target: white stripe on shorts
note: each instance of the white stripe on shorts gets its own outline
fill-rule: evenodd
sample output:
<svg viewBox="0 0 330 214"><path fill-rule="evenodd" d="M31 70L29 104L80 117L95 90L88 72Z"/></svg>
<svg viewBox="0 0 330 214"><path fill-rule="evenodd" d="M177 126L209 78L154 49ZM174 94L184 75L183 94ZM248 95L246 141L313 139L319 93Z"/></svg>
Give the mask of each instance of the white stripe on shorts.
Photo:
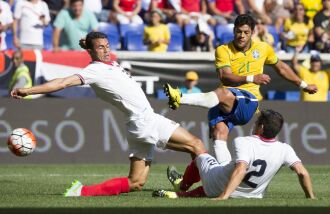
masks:
<svg viewBox="0 0 330 214"><path fill-rule="evenodd" d="M239 99L243 99L241 98L245 99L249 99L251 101L258 101L258 99L256 99L244 96L235 96Z"/></svg>

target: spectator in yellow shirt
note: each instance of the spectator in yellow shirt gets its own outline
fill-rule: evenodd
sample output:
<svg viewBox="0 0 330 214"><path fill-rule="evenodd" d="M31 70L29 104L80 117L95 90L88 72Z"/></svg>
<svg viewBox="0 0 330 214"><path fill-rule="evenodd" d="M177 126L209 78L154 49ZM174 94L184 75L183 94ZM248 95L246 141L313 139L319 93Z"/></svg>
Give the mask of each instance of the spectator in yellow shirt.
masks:
<svg viewBox="0 0 330 214"><path fill-rule="evenodd" d="M310 62L310 69L307 68L299 64L297 58L297 54L294 54L292 61L293 66L295 71L300 77L300 78L308 84L313 83L317 86L318 90L317 93L313 94L314 95L301 92L301 100L303 101L314 102L324 102L328 101L329 82L329 78L328 73L322 70L321 71L322 62L320 56L316 54L315 55L311 55Z"/></svg>
<svg viewBox="0 0 330 214"><path fill-rule="evenodd" d="M159 10L154 10L152 11L151 12L151 16L150 25L145 27L144 30L144 42L147 46L148 44L148 49L149 51L162 52L166 52L167 50L170 39L170 32L168 26L164 24L162 24L163 16L162 12Z"/></svg>
<svg viewBox="0 0 330 214"><path fill-rule="evenodd" d="M302 4L298 4L294 6L293 17L286 20L284 24L284 33L283 31L282 36L286 41L286 51L290 53L294 53L296 51L304 53L306 53L309 51L308 46L308 42L312 42L313 40L313 21L306 16L304 7Z"/></svg>

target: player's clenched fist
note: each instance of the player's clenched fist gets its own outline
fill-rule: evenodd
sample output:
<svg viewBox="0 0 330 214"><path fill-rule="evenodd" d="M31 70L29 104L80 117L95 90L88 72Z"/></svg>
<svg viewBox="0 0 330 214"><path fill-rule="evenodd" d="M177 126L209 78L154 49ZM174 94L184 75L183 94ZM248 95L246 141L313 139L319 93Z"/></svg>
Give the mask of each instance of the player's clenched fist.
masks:
<svg viewBox="0 0 330 214"><path fill-rule="evenodd" d="M12 95L10 96L16 99L20 99L28 95L25 89L23 88L17 88L13 90L12 90L10 94Z"/></svg>
<svg viewBox="0 0 330 214"><path fill-rule="evenodd" d="M318 91L317 86L313 84L309 84L306 88L303 89L304 92L306 92L310 94L314 94Z"/></svg>
<svg viewBox="0 0 330 214"><path fill-rule="evenodd" d="M269 83L271 79L269 75L265 74L256 74L258 75L254 75L254 77L253 82L258 85L265 85Z"/></svg>

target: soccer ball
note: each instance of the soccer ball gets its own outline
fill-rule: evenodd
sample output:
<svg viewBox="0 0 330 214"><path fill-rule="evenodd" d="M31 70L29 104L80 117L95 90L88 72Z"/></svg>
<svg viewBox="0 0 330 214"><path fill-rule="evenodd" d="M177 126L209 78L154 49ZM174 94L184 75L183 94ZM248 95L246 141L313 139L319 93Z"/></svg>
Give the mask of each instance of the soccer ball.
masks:
<svg viewBox="0 0 330 214"><path fill-rule="evenodd" d="M9 148L11 152L18 156L26 156L31 154L34 150L36 146L36 139L32 132L30 130L23 128L16 128L18 129L14 129L8 139L7 143Z"/></svg>

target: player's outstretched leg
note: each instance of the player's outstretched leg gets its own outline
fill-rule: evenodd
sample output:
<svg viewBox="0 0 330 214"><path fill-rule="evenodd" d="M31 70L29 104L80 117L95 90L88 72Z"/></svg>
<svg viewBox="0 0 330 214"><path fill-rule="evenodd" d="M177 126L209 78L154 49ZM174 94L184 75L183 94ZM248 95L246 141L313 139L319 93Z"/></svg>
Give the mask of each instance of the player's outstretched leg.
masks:
<svg viewBox="0 0 330 214"><path fill-rule="evenodd" d="M235 101L235 97L228 89L224 88L219 88L214 91L202 93L200 93L182 94L180 90L178 88L174 89L173 87L171 87L168 83L164 85L164 91L169 98L169 107L175 110L176 109L181 105L189 105L203 107L208 109L214 107L218 105L222 106L222 110L229 113L231 110L233 106Z"/></svg>
<svg viewBox="0 0 330 214"><path fill-rule="evenodd" d="M86 186L81 184L81 182L77 181L77 180L73 182L70 188L68 188L64 194L65 197L80 196L105 196L118 195L121 193L126 193L130 191L128 179L127 177L122 177L124 178L115 178L107 180L102 183L94 185Z"/></svg>
<svg viewBox="0 0 330 214"><path fill-rule="evenodd" d="M87 186L83 186L81 190L81 196L105 196L118 195L122 193L128 193L130 190L128 177L123 177L121 178L115 178L107 180L102 183L94 185Z"/></svg>

